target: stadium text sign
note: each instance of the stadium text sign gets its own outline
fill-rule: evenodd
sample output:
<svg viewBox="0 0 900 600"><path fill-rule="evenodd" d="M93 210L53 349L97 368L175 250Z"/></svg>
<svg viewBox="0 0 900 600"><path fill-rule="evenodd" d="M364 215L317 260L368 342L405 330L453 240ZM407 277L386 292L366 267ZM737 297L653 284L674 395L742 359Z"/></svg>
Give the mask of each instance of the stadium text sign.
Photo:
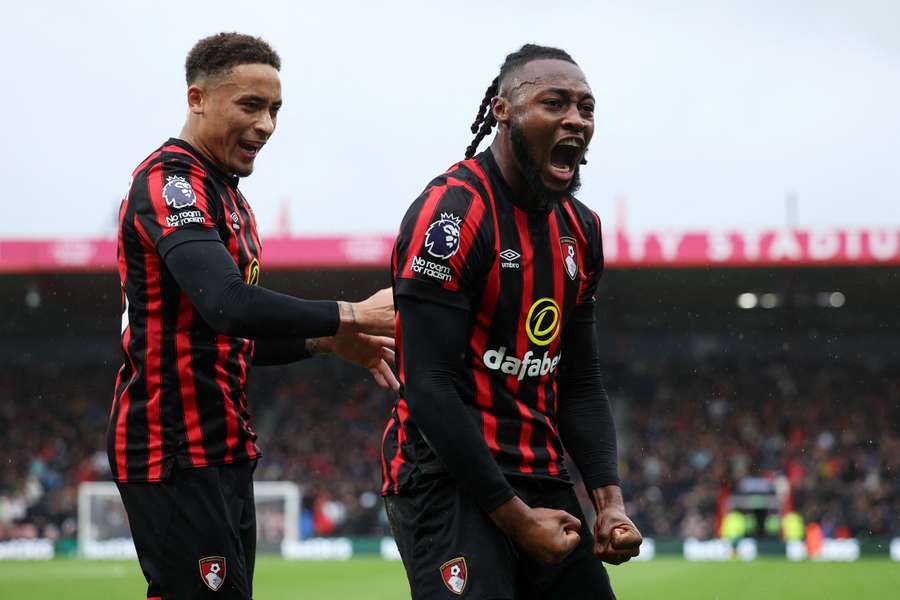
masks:
<svg viewBox="0 0 900 600"><path fill-rule="evenodd" d="M604 252L607 266L615 268L720 266L725 267L796 265L816 266L900 265L900 228L814 230L778 229L755 231L732 230L714 231L653 231L634 233L621 229L604 230ZM323 236L319 237L278 237L264 239L265 267L279 269L316 268L388 268L394 239L390 236ZM116 245L113 239L64 239L60 240L0 240L0 272L103 270L112 271L116 268Z"/></svg>
<svg viewBox="0 0 900 600"><path fill-rule="evenodd" d="M720 231L698 232L652 231L641 234L629 234L623 231L614 231L604 236L604 254L609 264L621 266L744 266L801 265L855 265L900 264L900 230L891 229L827 230L816 231L785 229L759 231Z"/></svg>

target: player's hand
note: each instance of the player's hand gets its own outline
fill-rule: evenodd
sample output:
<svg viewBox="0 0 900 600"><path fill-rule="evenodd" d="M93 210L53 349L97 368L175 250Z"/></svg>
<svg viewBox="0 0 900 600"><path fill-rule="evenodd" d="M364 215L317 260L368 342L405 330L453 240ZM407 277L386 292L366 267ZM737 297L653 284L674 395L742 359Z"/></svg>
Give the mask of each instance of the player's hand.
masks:
<svg viewBox="0 0 900 600"><path fill-rule="evenodd" d="M316 351L324 351L333 353L347 361L369 370L376 383L383 389L399 390L399 383L391 368L395 362L394 337L376 336L355 332L343 331L330 338L320 338L316 347Z"/></svg>
<svg viewBox="0 0 900 600"><path fill-rule="evenodd" d="M579 520L565 511L545 508L529 508L519 497L514 497L489 515L503 531L529 555L540 562L547 564L558 564L575 549L580 540L579 532L581 525Z"/></svg>
<svg viewBox="0 0 900 600"><path fill-rule="evenodd" d="M339 331L347 330L358 331L374 335L394 335L394 319L395 315L393 301L393 294L391 288L383 288L363 301L354 303L339 302L341 324Z"/></svg>
<svg viewBox="0 0 900 600"><path fill-rule="evenodd" d="M595 541L593 549L593 554L602 561L616 565L626 562L639 554L642 537L637 528L625 512L620 489L616 485L592 491L592 498L597 509L597 520L594 527Z"/></svg>

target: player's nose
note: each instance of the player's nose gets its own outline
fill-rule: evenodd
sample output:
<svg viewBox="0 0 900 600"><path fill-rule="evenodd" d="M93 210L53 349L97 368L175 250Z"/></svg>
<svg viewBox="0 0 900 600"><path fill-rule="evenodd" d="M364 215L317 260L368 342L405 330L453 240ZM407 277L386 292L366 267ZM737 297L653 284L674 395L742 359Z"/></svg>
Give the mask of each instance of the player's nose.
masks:
<svg viewBox="0 0 900 600"><path fill-rule="evenodd" d="M275 127L275 121L270 114L264 113L260 118L256 120L254 128L258 134L265 136L266 140L274 131Z"/></svg>

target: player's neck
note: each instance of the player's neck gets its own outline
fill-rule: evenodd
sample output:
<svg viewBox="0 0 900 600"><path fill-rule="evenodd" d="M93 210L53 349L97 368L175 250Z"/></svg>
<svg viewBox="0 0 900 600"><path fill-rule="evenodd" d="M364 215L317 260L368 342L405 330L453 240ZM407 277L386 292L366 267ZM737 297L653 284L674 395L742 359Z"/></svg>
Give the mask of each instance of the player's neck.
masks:
<svg viewBox="0 0 900 600"><path fill-rule="evenodd" d="M214 165L223 173L230 176L232 175L226 166L221 163L215 156L207 144L203 143L202 138L195 133L188 123L186 123L179 134L178 138L187 143L195 150L206 158L210 163Z"/></svg>

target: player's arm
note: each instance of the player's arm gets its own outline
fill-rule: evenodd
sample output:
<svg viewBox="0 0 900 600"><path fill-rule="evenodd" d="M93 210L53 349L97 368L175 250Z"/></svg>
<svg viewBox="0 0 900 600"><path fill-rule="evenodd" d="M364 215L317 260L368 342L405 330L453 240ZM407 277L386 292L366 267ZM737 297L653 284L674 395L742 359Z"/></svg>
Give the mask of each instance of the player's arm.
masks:
<svg viewBox="0 0 900 600"><path fill-rule="evenodd" d="M456 481L510 538L518 543L535 558L548 563L560 562L577 544L580 521L563 511L528 507L515 493L501 472L475 422L470 416L454 385L456 377L464 370L470 325L468 308L430 301L400 294L396 297L404 350L405 396L410 412L410 417Z"/></svg>
<svg viewBox="0 0 900 600"><path fill-rule="evenodd" d="M252 361L253 366L271 366L288 364L309 358L313 355L309 347L309 340L304 338L274 338L255 340Z"/></svg>
<svg viewBox="0 0 900 600"><path fill-rule="evenodd" d="M134 206L133 227L149 252L156 252L207 323L216 331L232 336L256 339L283 338L308 338L334 335L339 328L377 334L387 334L393 330L393 309L390 292L380 293L358 304L302 300L245 283L231 255L225 247L216 228L223 207L207 198L208 177L200 165L182 156L174 156L158 162L132 180L128 202Z"/></svg>
<svg viewBox="0 0 900 600"><path fill-rule="evenodd" d="M598 515L595 531L594 554L608 563L619 564L638 554L642 539L637 529L626 514L619 480L617 464L617 440L610 404L602 382L599 344L593 316L594 303L579 305L563 333L558 388L559 392L558 415L560 434L565 447L578 466Z"/></svg>
<svg viewBox="0 0 900 600"><path fill-rule="evenodd" d="M374 336L356 332L346 332L330 337L302 339L303 338L265 339L255 341L252 362L253 366L267 366L289 364L319 354L332 353L349 362L368 369L376 383L384 389L399 390L399 383L391 368L395 361L394 352L394 341L393 337Z"/></svg>
<svg viewBox="0 0 900 600"><path fill-rule="evenodd" d="M189 230L182 230L172 234L166 239L168 248L164 257L166 265L179 285L208 324L215 330L226 335L254 339L277 338L305 338L335 335L341 322L338 302L302 300L254 285L245 283L233 259L221 241L189 239L181 243L172 238Z"/></svg>
<svg viewBox="0 0 900 600"><path fill-rule="evenodd" d="M379 386L396 389L400 386L388 365L393 363L393 338L361 334L358 329L377 329L379 322L392 322L382 314L393 309L389 290L382 291L359 303L303 300L244 282L231 256L220 241L189 238L179 244L177 237L182 232L174 232L166 240L165 262L170 272L204 319L213 329L227 335L255 339L253 365L285 364L306 358L315 354L331 352L348 361L368 369Z"/></svg>

